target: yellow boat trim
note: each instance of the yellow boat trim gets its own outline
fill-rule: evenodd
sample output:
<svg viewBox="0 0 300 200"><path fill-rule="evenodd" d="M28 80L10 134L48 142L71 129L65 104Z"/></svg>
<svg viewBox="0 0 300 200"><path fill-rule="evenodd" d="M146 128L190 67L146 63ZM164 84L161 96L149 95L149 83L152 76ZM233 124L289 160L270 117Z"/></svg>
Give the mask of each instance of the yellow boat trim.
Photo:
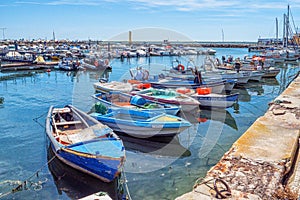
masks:
<svg viewBox="0 0 300 200"><path fill-rule="evenodd" d="M176 118L167 116L163 116L158 118L154 121L160 121L167 122L168 121L175 122L180 121Z"/></svg>
<svg viewBox="0 0 300 200"><path fill-rule="evenodd" d="M119 158L108 157L106 156L98 155L98 156L85 153L81 153L77 151L71 150L73 149L63 148L62 150L75 155L83 157L92 158L107 158L111 160L120 160L125 159L125 155Z"/></svg>

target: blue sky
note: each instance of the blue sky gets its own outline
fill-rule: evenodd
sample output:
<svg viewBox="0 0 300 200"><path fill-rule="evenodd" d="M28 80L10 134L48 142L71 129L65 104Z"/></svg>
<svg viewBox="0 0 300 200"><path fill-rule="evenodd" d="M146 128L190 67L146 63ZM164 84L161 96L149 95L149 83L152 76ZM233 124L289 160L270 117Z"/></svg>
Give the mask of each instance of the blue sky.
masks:
<svg viewBox="0 0 300 200"><path fill-rule="evenodd" d="M292 0L288 1L276 0L265 1L261 0L250 0L246 1L234 0L121 0L47 0L43 1L31 0L22 0L14 1L0 0L0 27L5 27L5 39L18 39L22 38L27 39L52 39L53 30L55 31L56 39L87 40L87 39L100 40L109 40L122 33L128 33L129 30L133 31L133 39L138 39L138 34L134 31L151 27L163 30L169 30L180 33L191 40L202 41L222 41L222 29L225 41L256 41L260 37L275 37L276 33L275 19L278 18L279 24L279 35L282 35L283 14L287 12L287 5L290 5L292 15L296 28L300 23L300 0ZM154 33L147 33L150 41L151 37L155 37ZM167 35L162 39L169 39ZM0 36L2 40L2 29Z"/></svg>

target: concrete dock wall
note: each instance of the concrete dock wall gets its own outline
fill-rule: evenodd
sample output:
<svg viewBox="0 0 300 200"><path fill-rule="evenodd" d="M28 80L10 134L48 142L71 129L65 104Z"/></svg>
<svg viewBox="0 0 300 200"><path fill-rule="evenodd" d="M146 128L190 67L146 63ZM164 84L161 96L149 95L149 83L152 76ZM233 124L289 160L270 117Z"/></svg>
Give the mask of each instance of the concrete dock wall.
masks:
<svg viewBox="0 0 300 200"><path fill-rule="evenodd" d="M298 76L281 95L271 102L268 110L265 115L257 119L254 123L232 146L216 165L209 170L205 178L197 181L192 191L177 198L177 200L201 199L213 199L217 198L232 199L298 199L300 195L300 165L299 146L300 124L300 76Z"/></svg>

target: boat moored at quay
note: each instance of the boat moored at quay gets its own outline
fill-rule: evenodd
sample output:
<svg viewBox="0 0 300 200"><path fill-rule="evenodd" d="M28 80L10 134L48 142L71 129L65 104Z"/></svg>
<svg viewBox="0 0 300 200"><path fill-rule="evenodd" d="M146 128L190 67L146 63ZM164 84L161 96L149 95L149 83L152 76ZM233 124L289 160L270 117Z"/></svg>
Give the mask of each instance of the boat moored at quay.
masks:
<svg viewBox="0 0 300 200"><path fill-rule="evenodd" d="M168 136L159 136L155 138L146 138L154 132L151 127L148 132L128 126L134 134L133 137L118 131L113 132L122 139L126 154L125 166L119 177L123 183L127 183L131 196L135 199L142 199L147 196L154 199L168 198L174 199L190 191L191 186L195 183L195 177L203 177L211 166L214 166L226 151L230 145L235 143L237 138L241 136L257 117L262 116L268 108L268 103L273 101L283 90L298 70L297 63L287 62L283 66L276 63L274 67L278 73L271 78L263 78L258 81L249 81L244 84L235 84L230 93L225 95L238 93L238 99L231 107L215 108L206 107L197 100L198 104L192 108L172 114L180 117L191 124L184 129L175 129L179 131ZM0 137L1 144L8 151L0 153L3 164L0 168L11 173L2 173L3 180L20 180L18 176L20 168L24 169L24 174L33 174L38 166L50 161L45 156L45 152L40 150L45 148L44 135L39 134L45 129L34 122L45 121L45 115L41 115L49 110L49 105L60 105L73 104L87 114L94 105L94 99L90 96L99 94L100 91L96 91L93 84L105 79L107 83L122 82L131 79L128 69L134 68L143 64L148 65L149 76L164 74L168 78L165 69L169 69L173 60L180 59L182 64L188 59L193 59L197 70L201 70L201 66L206 55L195 55L167 56L143 56L132 58L111 58L109 62L113 70L79 70L70 72L56 69L50 71L42 70L20 70L12 72L0 71L0 78L3 88L1 95L6 100L0 103L0 110L4 113L8 113L11 117L2 119L0 124L4 132ZM60 183L51 174L46 164L43 172L39 173L39 177L34 177L31 181L41 181L43 188L38 193L46 198L68 198L63 188L56 185ZM216 50L215 57L221 59L221 55L232 55L235 59L249 53L247 48L231 49L212 47ZM139 117L133 114L126 115L117 109L111 109L113 118L109 120L120 120L119 116L132 120ZM10 194L9 198L34 198L37 192L28 189L26 193L20 192ZM71 182L72 190L67 192L74 194L74 198L79 197L82 190L76 188L76 183ZM143 91L142 85L138 86L137 82L124 94ZM283 98L273 104L276 109L280 102L281 106L292 107L285 101L295 100ZM148 112L149 116L164 116L160 120L170 119L159 112ZM273 114L280 118L287 115L277 109ZM110 129L122 129L122 123L116 123ZM230 189L235 189L228 179L223 179ZM83 176L90 176L84 173L77 177L77 182L87 180L79 178ZM163 64L167 67L160 68L153 66L156 63ZM221 76L217 75L210 80L223 80ZM86 146L86 151L95 149L99 147ZM67 126L58 124L60 130L66 130ZM140 185L146 185L148 190L141 190ZM143 133L149 135L142 139L138 138ZM222 181L217 180L216 185L222 187ZM208 98L215 93L201 95ZM167 143L176 139L176 145ZM179 88L166 88L168 92ZM92 143L82 141L82 144L92 145ZM158 193L156 188L166 188ZM69 139L74 139L75 135L68 135ZM202 78L207 78L202 70ZM61 139L66 139L66 135L61 135ZM182 86L178 89L187 92ZM10 108L19 111L12 113ZM68 129L76 126L69 124ZM192 81L196 77L191 73ZM80 148L74 144L71 148ZM247 159L240 160L248 164ZM254 163L261 167L259 161ZM115 102L108 99L109 104ZM14 155L22 155L17 159ZM189 67L184 63L185 70ZM181 148L179 154L176 148ZM41 90L41 83L45 89ZM26 101L26 110L23 106ZM176 118L171 117L174 123ZM157 182L155 186L150 183ZM110 90L104 95L109 95ZM135 108L138 113L140 108ZM87 182L84 187L89 187ZM263 132L262 128L257 131ZM13 187L9 184L7 188ZM266 150L265 147L259 149ZM173 184L169 184L171 180Z"/></svg>

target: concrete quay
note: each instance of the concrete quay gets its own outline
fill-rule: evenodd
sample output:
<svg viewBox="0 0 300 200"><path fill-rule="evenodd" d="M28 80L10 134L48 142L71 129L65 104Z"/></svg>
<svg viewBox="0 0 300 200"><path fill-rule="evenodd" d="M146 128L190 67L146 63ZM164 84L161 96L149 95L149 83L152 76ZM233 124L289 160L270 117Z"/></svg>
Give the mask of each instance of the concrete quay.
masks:
<svg viewBox="0 0 300 200"><path fill-rule="evenodd" d="M205 178L196 182L192 191L176 198L176 200L235 199L249 199L253 200L268 199L300 199L300 161L299 146L300 124L300 76L298 76L281 95L276 98L273 102L269 103L269 108L264 116L257 119L251 127L237 140L216 165L209 170Z"/></svg>

